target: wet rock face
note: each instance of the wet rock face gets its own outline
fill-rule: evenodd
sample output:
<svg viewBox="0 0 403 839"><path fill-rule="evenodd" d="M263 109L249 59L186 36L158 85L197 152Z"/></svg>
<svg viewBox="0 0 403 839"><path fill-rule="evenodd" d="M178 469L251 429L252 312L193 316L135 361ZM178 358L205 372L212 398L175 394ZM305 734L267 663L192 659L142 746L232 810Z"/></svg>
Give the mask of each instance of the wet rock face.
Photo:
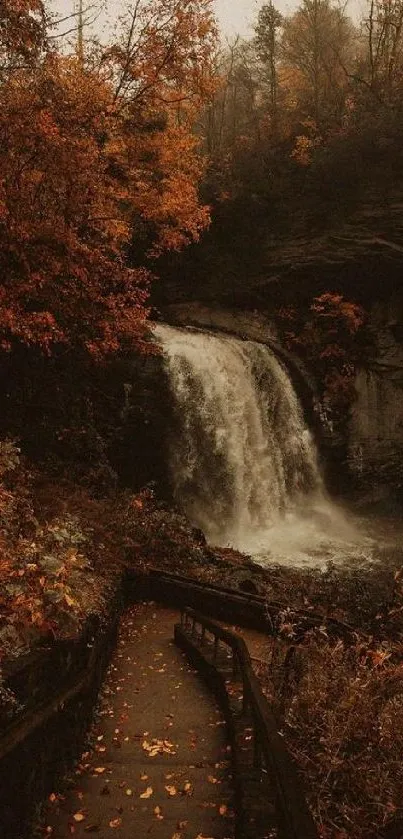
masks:
<svg viewBox="0 0 403 839"><path fill-rule="evenodd" d="M376 357L370 360L368 368L358 371L355 387L356 391L356 399L352 407L348 433L348 453L350 466L353 476L360 482L366 484L371 482L375 491L399 490L402 483L403 471L402 463L403 447L403 292L395 291L385 300L374 305L371 314L371 326L376 339L377 351Z"/></svg>
<svg viewBox="0 0 403 839"><path fill-rule="evenodd" d="M121 374L123 396L121 400L120 425L116 429L110 452L111 462L122 483L136 491L146 486L156 489L160 496L168 498L170 494L166 461L166 439L167 423L171 410L171 396L161 354L147 357L134 357Z"/></svg>
<svg viewBox="0 0 403 839"><path fill-rule="evenodd" d="M257 587L255 583L250 579L246 578L239 581L239 589L244 593L257 595L259 592Z"/></svg>

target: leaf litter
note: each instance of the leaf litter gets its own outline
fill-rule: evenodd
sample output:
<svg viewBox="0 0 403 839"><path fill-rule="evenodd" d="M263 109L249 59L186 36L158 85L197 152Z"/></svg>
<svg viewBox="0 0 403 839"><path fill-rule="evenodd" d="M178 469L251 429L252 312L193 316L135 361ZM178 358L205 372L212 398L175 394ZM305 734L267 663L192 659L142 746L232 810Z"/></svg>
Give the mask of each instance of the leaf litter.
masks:
<svg viewBox="0 0 403 839"><path fill-rule="evenodd" d="M152 759L162 754L177 755L178 745L165 738L150 738L150 732L144 731L143 737L131 734L131 740L140 740L142 750ZM178 781L177 774L165 774L166 780L172 782L166 784L165 791L168 798L193 796L193 786L190 780ZM83 829L86 834L97 833L102 826L91 820L84 809L69 817L74 820L69 825L70 834ZM104 732L95 737L96 741L93 747L93 756L103 754L107 749ZM179 820L171 839L184 839L183 833L189 825L188 820ZM106 823L112 829L119 829L122 825L122 818L123 808L117 808L118 816L109 819ZM101 776L110 771L106 766L92 766L90 770L92 777ZM161 805L155 805L149 814L159 821L165 819ZM111 738L120 739L124 742L128 742L129 738L121 728L115 728ZM142 792L138 791L139 798L147 800L154 795L153 787L149 786ZM109 705L105 711L99 715L113 718L116 712L116 719L120 710ZM126 781L123 785L125 797L132 798L136 793L136 789L132 790ZM216 812L223 816L229 811L226 805L216 803L211 806L218 808ZM96 791L98 795L111 795L111 789L105 784L101 790ZM221 780L213 775L208 775L207 779L210 784L222 784ZM211 765L217 769L221 769L228 766L228 761L222 761ZM195 741L199 736L194 730L190 728L191 743ZM174 718L174 713L166 713L165 718L171 725ZM127 713L122 712L118 722L125 722L129 719ZM148 781L148 775L143 772L137 776L143 781ZM214 839L201 833L193 839ZM172 687L178 688L182 686L182 682L174 681ZM49 798L51 802L57 800L58 796L54 794ZM124 702L123 707L127 709L134 706ZM85 760L90 754L84 752L81 759ZM87 769L91 764L82 764L80 768ZM162 658L162 654L156 654L154 661ZM166 668L167 664L163 662L159 662L160 667ZM134 810L127 801L128 810ZM116 684L111 693L116 693ZM155 672L163 672L155 668ZM214 725L220 725L219 721ZM80 826L74 827L75 823Z"/></svg>
<svg viewBox="0 0 403 839"><path fill-rule="evenodd" d="M143 741L142 745L142 749L147 753L149 757L154 757L160 754L164 754L176 755L176 750L174 746L170 741L153 738L150 744L147 740Z"/></svg>

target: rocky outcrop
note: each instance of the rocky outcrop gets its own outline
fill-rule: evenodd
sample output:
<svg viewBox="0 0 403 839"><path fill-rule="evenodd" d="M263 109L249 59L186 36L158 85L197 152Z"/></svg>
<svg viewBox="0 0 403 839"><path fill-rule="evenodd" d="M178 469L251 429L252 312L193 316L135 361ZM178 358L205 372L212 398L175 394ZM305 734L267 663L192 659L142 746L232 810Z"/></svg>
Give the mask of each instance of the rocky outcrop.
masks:
<svg viewBox="0 0 403 839"><path fill-rule="evenodd" d="M300 220L296 209L291 220L295 223L285 226L269 224L266 217L260 217L252 224L247 208L240 227L233 229L227 218L216 214L211 228L199 244L191 246L182 255L172 256L157 268L165 282L154 285L152 302L164 312L169 304L201 301L211 308L220 307L243 310L257 310L269 316L275 307L291 303L297 305L327 291L338 292L366 306L394 288L400 281L403 263L403 193L394 185L392 190L386 184L384 195L380 184L375 191L366 190L365 198L353 202L354 206L337 207L337 212L327 210L305 216L302 205Z"/></svg>
<svg viewBox="0 0 403 839"><path fill-rule="evenodd" d="M349 426L349 457L352 470L355 476L383 493L390 488L401 491L403 482L403 291L395 288L385 300L374 304L371 311L371 327L377 349L375 356L369 362L367 367L359 371L356 380L356 398L352 408Z"/></svg>

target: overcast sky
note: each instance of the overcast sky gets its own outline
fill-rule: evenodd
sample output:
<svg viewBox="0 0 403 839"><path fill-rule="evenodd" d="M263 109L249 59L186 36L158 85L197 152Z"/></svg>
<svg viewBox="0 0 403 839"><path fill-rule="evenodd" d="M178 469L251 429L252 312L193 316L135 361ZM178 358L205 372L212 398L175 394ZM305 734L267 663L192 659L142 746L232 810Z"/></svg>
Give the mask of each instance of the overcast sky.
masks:
<svg viewBox="0 0 403 839"><path fill-rule="evenodd" d="M253 24L257 17L258 12L265 0L215 0L216 12L223 35L230 38L236 34L243 36L251 36ZM60 13L67 14L73 10L78 0L51 0L51 6ZM300 0L274 0L275 7L284 14L290 14L299 4ZM358 11L366 6L366 0L347 0L347 10L351 16L356 16ZM108 10L108 17L114 18L121 7L120 0L103 0L103 4ZM93 1L96 6L100 0L84 0L84 8L91 6ZM101 28L104 18L102 14L97 27Z"/></svg>
<svg viewBox="0 0 403 839"><path fill-rule="evenodd" d="M244 36L251 35L251 25L257 17L258 11L264 3L264 0L215 0L217 15L222 28L225 35L240 34ZM273 0L275 7L284 14L288 14L298 7L300 0ZM366 5L365 0L348 0L347 5L347 12L354 18Z"/></svg>
<svg viewBox="0 0 403 839"><path fill-rule="evenodd" d="M215 0L216 3L217 13L222 28L226 35L237 34L246 35L251 34L251 25L256 18L259 10L263 4L263 0ZM280 11L285 12L294 8L298 5L298 0L288 2L288 0L274 0L274 4Z"/></svg>

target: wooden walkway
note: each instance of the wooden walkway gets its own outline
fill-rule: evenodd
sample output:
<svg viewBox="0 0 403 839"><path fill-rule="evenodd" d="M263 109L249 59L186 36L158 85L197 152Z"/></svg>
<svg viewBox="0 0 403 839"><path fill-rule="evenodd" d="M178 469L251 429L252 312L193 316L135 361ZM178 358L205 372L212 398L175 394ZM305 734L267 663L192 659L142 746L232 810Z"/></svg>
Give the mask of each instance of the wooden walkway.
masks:
<svg viewBox="0 0 403 839"><path fill-rule="evenodd" d="M100 700L95 724L89 735L88 748L64 789L54 791L46 805L40 835L60 839L73 836L82 839L92 834L100 839L148 839L234 839L234 822L229 748L226 742L225 723L213 698L172 641L173 627L178 618L177 612L150 604L132 606L123 616L118 647L112 660Z"/></svg>

